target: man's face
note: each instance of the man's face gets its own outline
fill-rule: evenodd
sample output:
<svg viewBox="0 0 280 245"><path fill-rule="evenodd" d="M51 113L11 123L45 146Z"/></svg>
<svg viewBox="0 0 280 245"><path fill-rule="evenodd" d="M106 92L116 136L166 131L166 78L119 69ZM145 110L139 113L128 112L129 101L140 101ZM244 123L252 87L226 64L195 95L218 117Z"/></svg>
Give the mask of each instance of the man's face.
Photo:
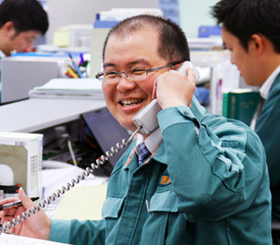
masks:
<svg viewBox="0 0 280 245"><path fill-rule="evenodd" d="M35 31L32 30L28 31L21 32L18 34L15 32L7 39L6 44L2 51L6 54L4 55L10 56L12 51L17 50L15 51L24 53L29 52L32 50L34 41L39 35L39 31Z"/></svg>
<svg viewBox="0 0 280 245"><path fill-rule="evenodd" d="M231 50L231 63L236 65L239 71L240 71L240 75L244 78L246 84L249 85L260 86L264 82L262 78L260 73L261 71L258 57L256 51L256 46L253 40L249 42L248 47L248 51L246 51L239 41L237 37L233 35L224 27L222 29L222 38L225 45L227 49Z"/></svg>
<svg viewBox="0 0 280 245"><path fill-rule="evenodd" d="M154 30L147 28L125 36L119 35L120 36L114 35L110 36L105 50L104 61L104 71L113 71L122 72L133 67L139 67L152 68L168 64L164 59L159 56L157 52L158 40L158 33ZM152 101L152 95L154 80L167 69L163 69L154 72L148 73L145 79L137 82L127 79L125 75L121 75L117 82L113 84L109 84L103 81L102 86L105 99L108 108L112 114L119 122L122 126L132 131L136 130L136 126L133 124L132 119L137 112Z"/></svg>

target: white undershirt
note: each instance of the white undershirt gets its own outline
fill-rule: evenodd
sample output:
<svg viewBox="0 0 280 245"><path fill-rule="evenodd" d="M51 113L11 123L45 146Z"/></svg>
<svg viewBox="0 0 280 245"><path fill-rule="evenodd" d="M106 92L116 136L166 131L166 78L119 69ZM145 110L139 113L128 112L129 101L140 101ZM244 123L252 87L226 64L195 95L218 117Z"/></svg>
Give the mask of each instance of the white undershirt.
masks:
<svg viewBox="0 0 280 245"><path fill-rule="evenodd" d="M160 144L162 140L162 134L160 128L159 128L150 135L146 138L145 143L146 146L150 152L151 153L152 153L157 149ZM139 144L143 142L143 136L140 134L137 135L136 150L137 155L139 152Z"/></svg>

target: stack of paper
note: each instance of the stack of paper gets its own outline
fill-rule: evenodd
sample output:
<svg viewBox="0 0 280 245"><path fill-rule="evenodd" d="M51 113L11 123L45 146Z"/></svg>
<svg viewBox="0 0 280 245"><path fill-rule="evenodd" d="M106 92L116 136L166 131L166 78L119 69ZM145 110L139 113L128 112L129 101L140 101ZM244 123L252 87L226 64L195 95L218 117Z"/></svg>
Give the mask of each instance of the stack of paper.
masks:
<svg viewBox="0 0 280 245"><path fill-rule="evenodd" d="M25 237L8 234L2 233L0 236L0 244L3 245L62 245L62 243L54 242L38 239Z"/></svg>
<svg viewBox="0 0 280 245"><path fill-rule="evenodd" d="M49 80L49 82L40 87L36 87L29 92L29 98L36 98L40 97L45 98L59 98L63 99L67 98L86 99L103 99L103 96L101 82L96 79L88 78L73 79L65 78L57 78Z"/></svg>
<svg viewBox="0 0 280 245"><path fill-rule="evenodd" d="M223 41L221 37L217 37L215 38L189 38L188 41L189 46L190 50L201 50L199 51L206 50L222 50L224 49L223 45Z"/></svg>

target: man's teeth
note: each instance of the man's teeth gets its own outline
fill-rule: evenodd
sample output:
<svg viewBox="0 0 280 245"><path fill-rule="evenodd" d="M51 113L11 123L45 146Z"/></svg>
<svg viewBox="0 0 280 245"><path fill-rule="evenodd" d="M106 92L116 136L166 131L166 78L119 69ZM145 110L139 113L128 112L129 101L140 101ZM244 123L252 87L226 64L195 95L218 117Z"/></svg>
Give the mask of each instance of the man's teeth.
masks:
<svg viewBox="0 0 280 245"><path fill-rule="evenodd" d="M130 100L122 100L121 102L124 106L128 106L135 105L141 102L141 100L139 99L132 99Z"/></svg>

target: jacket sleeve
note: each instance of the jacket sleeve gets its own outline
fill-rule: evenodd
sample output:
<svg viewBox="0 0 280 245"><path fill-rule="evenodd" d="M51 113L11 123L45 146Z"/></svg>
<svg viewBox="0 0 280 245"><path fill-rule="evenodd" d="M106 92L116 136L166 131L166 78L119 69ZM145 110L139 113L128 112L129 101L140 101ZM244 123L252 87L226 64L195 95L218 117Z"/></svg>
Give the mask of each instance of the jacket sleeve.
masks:
<svg viewBox="0 0 280 245"><path fill-rule="evenodd" d="M225 218L239 212L246 210L260 193L260 187L266 189L262 194L267 195L267 204L270 200L269 181L264 150L259 138L251 129L244 124L235 120L230 121L223 117L205 113L205 109L197 104L192 104L191 110L185 106L174 107L163 110L158 114L159 123L162 131L164 146L167 153L167 161L168 169L173 185L173 189L178 198L178 211L186 214L187 220L194 221L202 217L211 220L217 220Z"/></svg>
<svg viewBox="0 0 280 245"><path fill-rule="evenodd" d="M85 221L80 221L73 219L75 220L52 220L51 225L50 240L52 241L70 244L77 245L83 244L86 245L90 245L94 244L97 245L101 245L105 244L105 225L104 220L94 221L87 220Z"/></svg>

